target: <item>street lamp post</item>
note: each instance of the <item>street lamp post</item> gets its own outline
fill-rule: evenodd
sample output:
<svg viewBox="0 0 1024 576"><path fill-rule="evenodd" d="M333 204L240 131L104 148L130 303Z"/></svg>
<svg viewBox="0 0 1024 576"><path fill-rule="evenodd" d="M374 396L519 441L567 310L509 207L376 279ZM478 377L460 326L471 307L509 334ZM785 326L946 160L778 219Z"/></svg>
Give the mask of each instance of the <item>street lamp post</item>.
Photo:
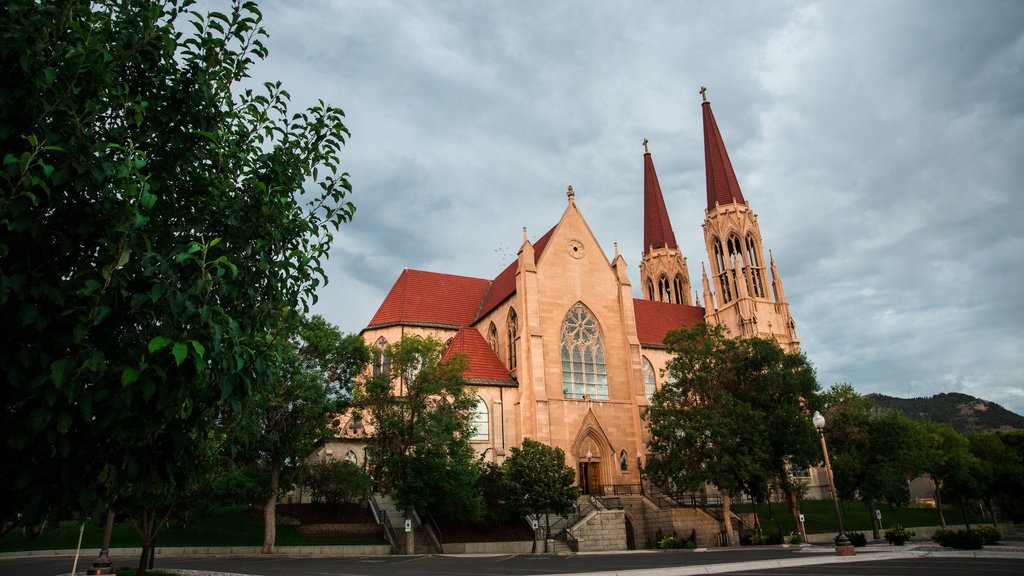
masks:
<svg viewBox="0 0 1024 576"><path fill-rule="evenodd" d="M854 548L852 544L846 535L844 527L828 453L827 447L824 435L825 419L820 413L816 411L812 419L812 423L819 433L823 452L826 472L832 499L839 527L839 533L835 539L836 554L840 556L850 556L855 555Z"/></svg>
<svg viewBox="0 0 1024 576"><path fill-rule="evenodd" d="M86 574L91 575L112 575L114 573L109 556L109 549L114 518L113 510L107 509L106 518L101 549L98 558L93 562L92 567L87 570Z"/></svg>

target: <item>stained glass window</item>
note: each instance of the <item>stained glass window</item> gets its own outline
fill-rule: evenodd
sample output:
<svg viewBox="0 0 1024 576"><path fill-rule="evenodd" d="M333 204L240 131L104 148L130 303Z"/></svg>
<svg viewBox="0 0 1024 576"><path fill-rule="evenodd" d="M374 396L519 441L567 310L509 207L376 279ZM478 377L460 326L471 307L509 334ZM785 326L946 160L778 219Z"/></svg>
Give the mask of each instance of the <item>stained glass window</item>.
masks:
<svg viewBox="0 0 1024 576"><path fill-rule="evenodd" d="M656 380L654 368L650 361L646 357L642 357L642 365L644 388L645 395L648 401L651 400L656 389Z"/></svg>
<svg viewBox="0 0 1024 576"><path fill-rule="evenodd" d="M563 377L563 389L565 397L571 399L608 400L608 392L603 345L598 324L584 304L577 302L564 317L561 334L561 353Z"/></svg>

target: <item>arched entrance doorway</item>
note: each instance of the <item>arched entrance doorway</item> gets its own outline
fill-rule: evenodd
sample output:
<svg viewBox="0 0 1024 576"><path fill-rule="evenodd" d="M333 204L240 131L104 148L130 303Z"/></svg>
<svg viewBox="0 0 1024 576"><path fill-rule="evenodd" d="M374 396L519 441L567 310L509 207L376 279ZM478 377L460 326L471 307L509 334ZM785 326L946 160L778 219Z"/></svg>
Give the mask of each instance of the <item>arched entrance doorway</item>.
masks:
<svg viewBox="0 0 1024 576"><path fill-rule="evenodd" d="M595 457L592 452L588 452L588 456L580 460L578 464L578 482L582 494L587 495L592 494L600 496L601 492L600 457Z"/></svg>
<svg viewBox="0 0 1024 576"><path fill-rule="evenodd" d="M588 410L581 424L571 448L571 454L575 457L577 464L577 482L583 495L603 495L602 487L605 475L615 470L617 459L613 448L592 410ZM603 466L607 466L610 470L604 470Z"/></svg>

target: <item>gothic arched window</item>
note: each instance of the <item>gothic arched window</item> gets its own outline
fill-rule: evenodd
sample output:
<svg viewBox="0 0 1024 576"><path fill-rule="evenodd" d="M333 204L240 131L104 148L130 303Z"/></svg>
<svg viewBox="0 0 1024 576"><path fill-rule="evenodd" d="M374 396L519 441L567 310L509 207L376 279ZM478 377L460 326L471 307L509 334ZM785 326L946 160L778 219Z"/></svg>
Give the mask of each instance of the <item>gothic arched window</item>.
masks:
<svg viewBox="0 0 1024 576"><path fill-rule="evenodd" d="M663 275L658 279L659 299L661 301L670 303L674 301L673 299L672 288L669 279Z"/></svg>
<svg viewBox="0 0 1024 576"><path fill-rule="evenodd" d="M715 265L721 292L720 296L723 304L732 301L732 292L730 279L722 246L720 239L716 237L713 242L715 257Z"/></svg>
<svg viewBox="0 0 1024 576"><path fill-rule="evenodd" d="M563 389L565 397L571 399L583 399L588 396L594 400L608 400L608 391L603 346L599 326L589 310L581 303L577 302L564 317L561 332L561 352L563 379Z"/></svg>
<svg viewBox="0 0 1024 576"><path fill-rule="evenodd" d="M628 471L628 458L625 450L621 450L619 455L620 471L624 472Z"/></svg>
<svg viewBox="0 0 1024 576"><path fill-rule="evenodd" d="M493 322L491 322L488 329L488 342L490 346L496 355L500 354L500 350L499 345L497 328Z"/></svg>
<svg viewBox="0 0 1024 576"><path fill-rule="evenodd" d="M390 375L391 371L391 359L386 350L388 342L382 335L375 343L376 348L373 352L373 358L372 375L375 377L383 375Z"/></svg>
<svg viewBox="0 0 1024 576"><path fill-rule="evenodd" d="M655 294L653 282L648 278L647 284L648 300L655 301Z"/></svg>
<svg viewBox="0 0 1024 576"><path fill-rule="evenodd" d="M646 357L642 357L642 368L645 398L650 402L656 389L656 377L654 368L650 361Z"/></svg>
<svg viewBox="0 0 1024 576"><path fill-rule="evenodd" d="M681 275L677 274L673 280L674 292L676 295L676 299L677 303L684 303L686 295L684 291L684 286L683 279Z"/></svg>
<svg viewBox="0 0 1024 576"><path fill-rule="evenodd" d="M517 365L517 358L516 351L518 343L518 324L517 315L514 308L510 308L508 313L507 322L508 326L507 330L508 340L508 347L507 364L510 371L516 369Z"/></svg>
<svg viewBox="0 0 1024 576"><path fill-rule="evenodd" d="M744 263L743 252L740 240L735 234L729 236L727 243L728 257L732 269L731 278L734 284L738 286L738 282L747 282L744 269ZM747 283L748 295L750 292L750 287ZM740 292L737 288L737 296Z"/></svg>
<svg viewBox="0 0 1024 576"><path fill-rule="evenodd" d="M758 257L759 251L756 240L752 234L748 234L746 238L746 250L747 260L750 265L750 277L754 296L759 297L765 297L764 283L762 277L762 266Z"/></svg>
<svg viewBox="0 0 1024 576"><path fill-rule="evenodd" d="M483 398L478 395L472 418L472 434L470 438L471 441L485 441L489 440L489 412L487 404Z"/></svg>

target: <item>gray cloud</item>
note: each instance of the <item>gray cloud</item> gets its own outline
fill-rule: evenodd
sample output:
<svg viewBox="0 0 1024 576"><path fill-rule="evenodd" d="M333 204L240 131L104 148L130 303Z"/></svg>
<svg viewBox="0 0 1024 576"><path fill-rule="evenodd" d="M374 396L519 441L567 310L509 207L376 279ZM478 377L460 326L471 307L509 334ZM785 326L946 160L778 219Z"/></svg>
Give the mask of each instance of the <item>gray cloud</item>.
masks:
<svg viewBox="0 0 1024 576"><path fill-rule="evenodd" d="M743 2L656 2L630 6L612 2L413 3L324 1L263 3L272 56L254 71L256 80L281 79L301 106L322 98L345 109L353 138L343 154L355 188L356 220L339 232L318 310L350 332L363 328L403 267L491 278L512 259L526 225L533 240L553 225L565 207L565 186L573 183L577 202L609 257L617 241L636 283L642 237L642 138L648 137L678 240L688 258L693 285L699 286L703 247L704 170L698 86L705 84L744 193L759 216L765 244L776 256L805 350L818 369L820 383L850 382L859 390L914 396L962 389L1024 413L1024 308L1018 295L1024 282L1021 190L1024 162L1024 3L991 1Z"/></svg>

